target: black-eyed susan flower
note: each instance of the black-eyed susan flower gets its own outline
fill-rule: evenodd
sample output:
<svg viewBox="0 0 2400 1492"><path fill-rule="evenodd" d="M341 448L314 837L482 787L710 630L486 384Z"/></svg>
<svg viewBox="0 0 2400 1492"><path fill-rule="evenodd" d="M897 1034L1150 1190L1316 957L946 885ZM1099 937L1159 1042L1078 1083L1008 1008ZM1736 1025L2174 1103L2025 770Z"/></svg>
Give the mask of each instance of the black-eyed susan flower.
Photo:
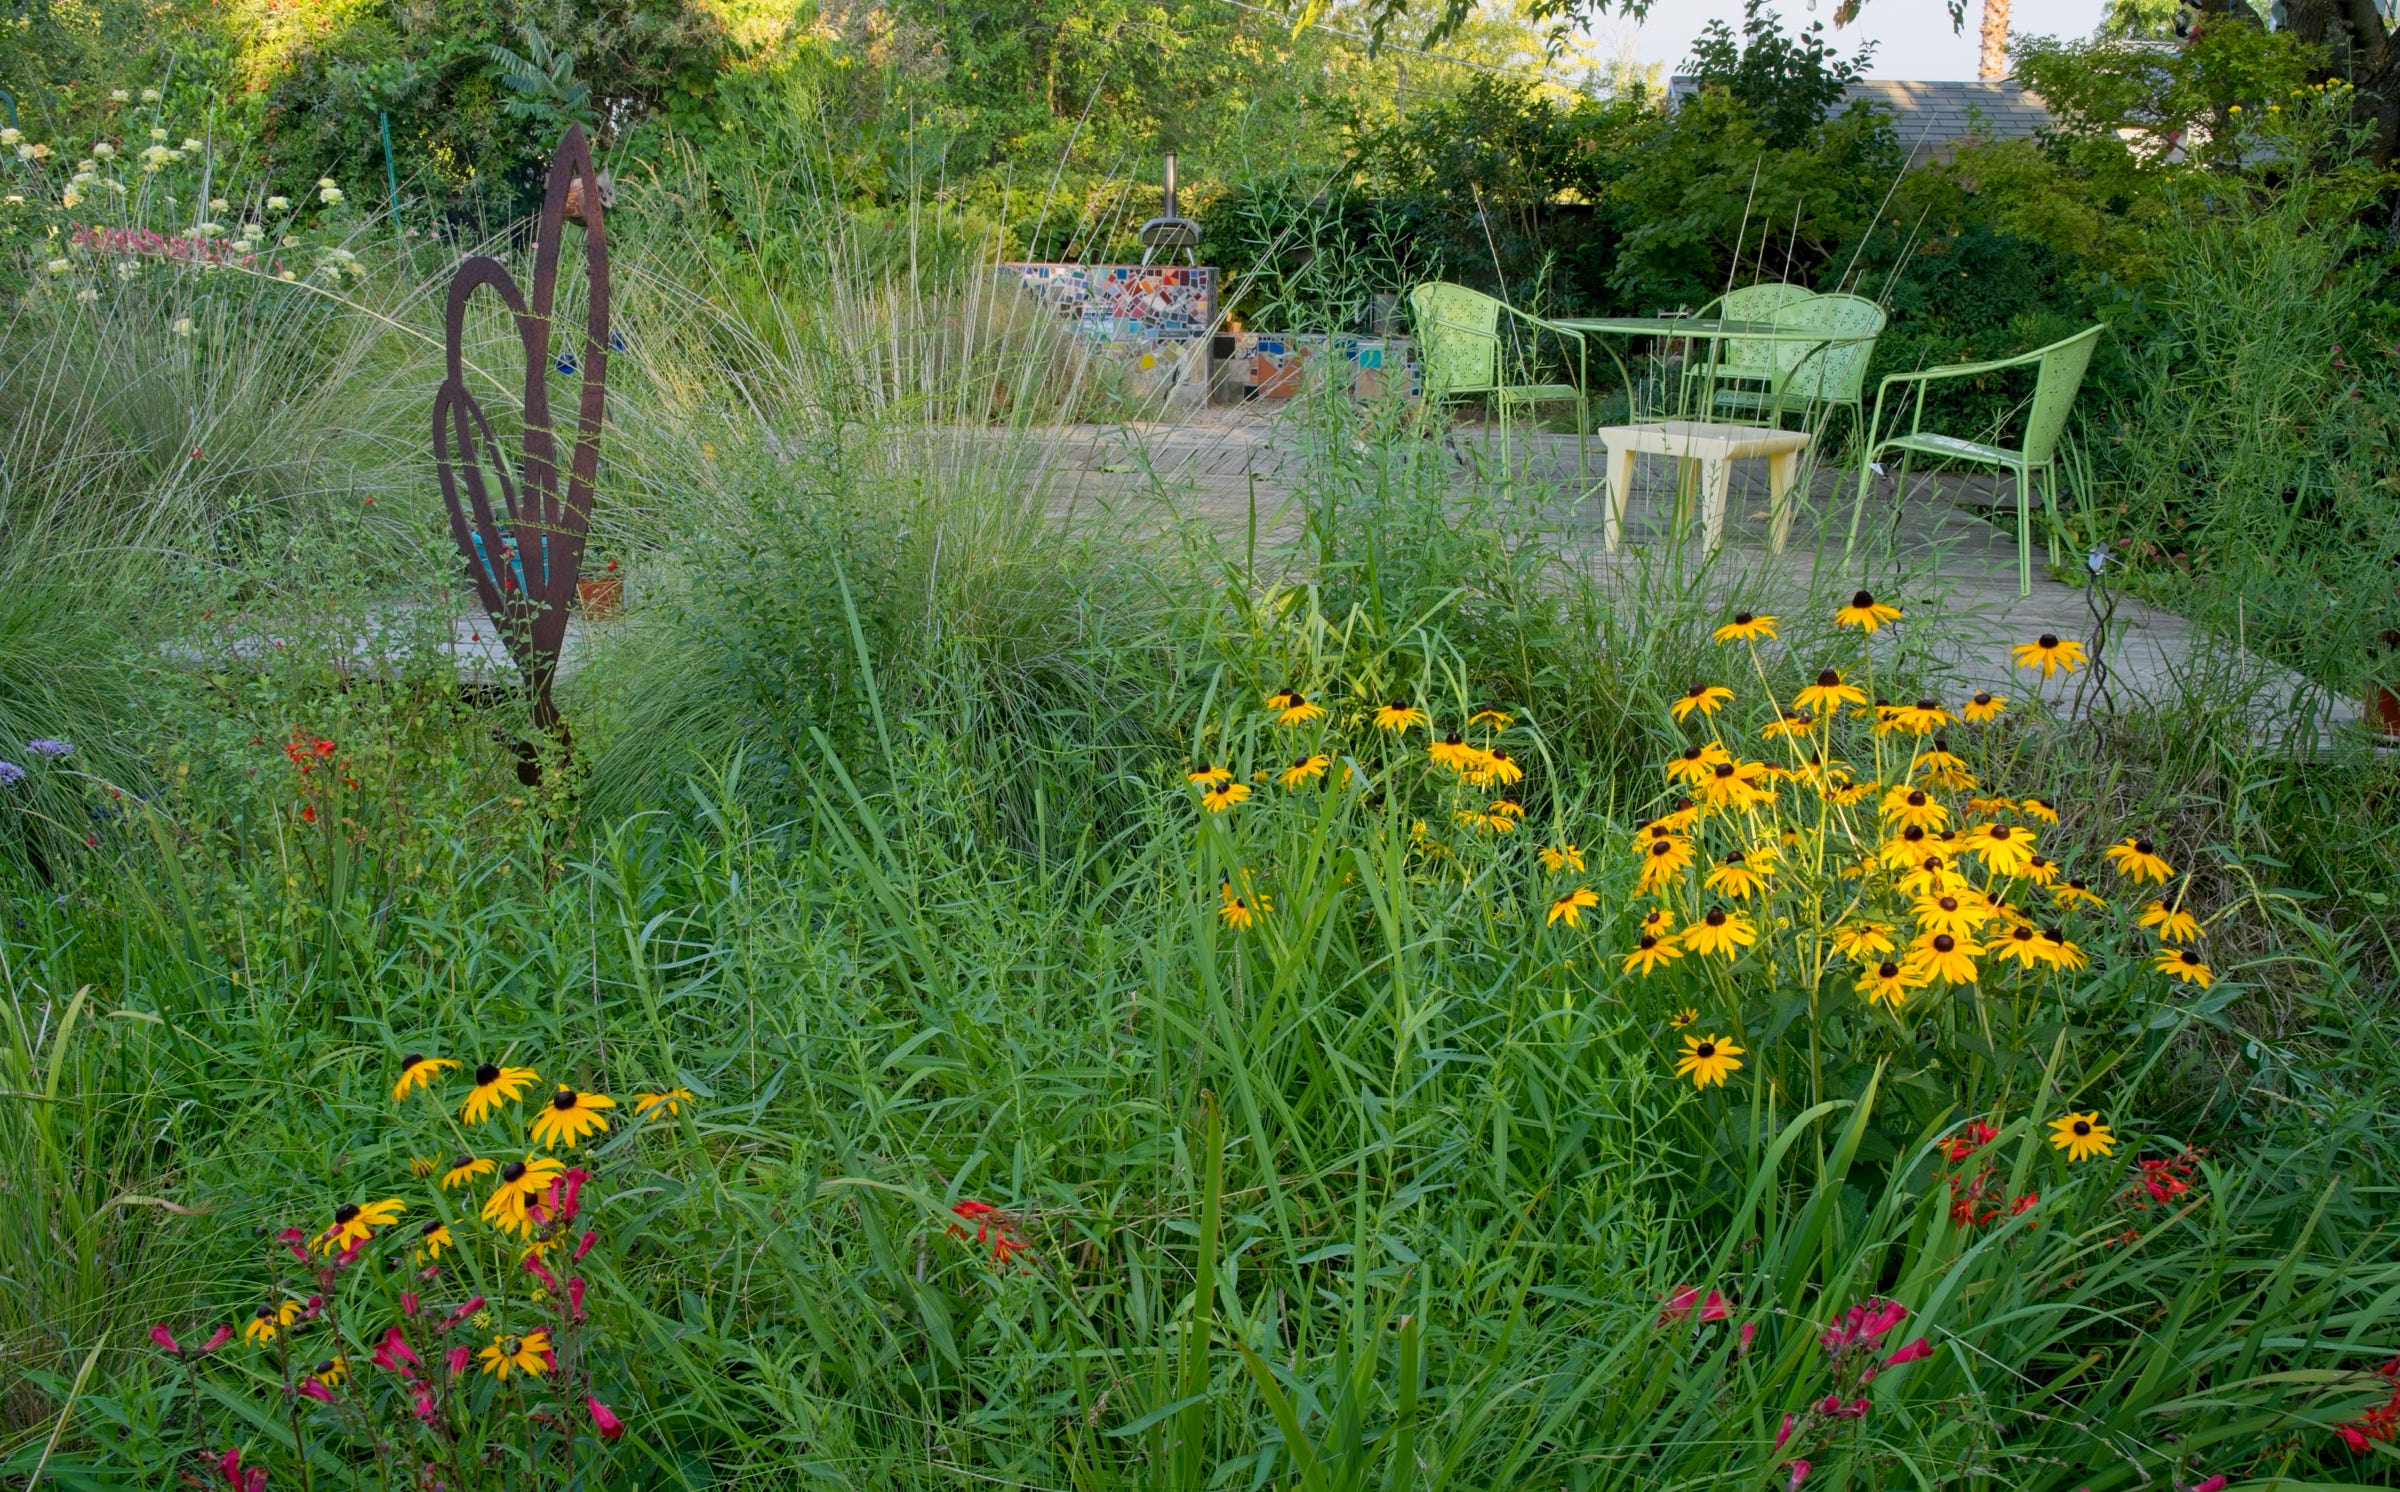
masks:
<svg viewBox="0 0 2400 1492"><path fill-rule="evenodd" d="M1955 717L1936 700L1921 698L1912 704L1899 707L1892 711L1887 719L1878 724L1877 731L1902 731L1922 737L1955 722Z"/></svg>
<svg viewBox="0 0 2400 1492"><path fill-rule="evenodd" d="M1863 963L1874 962L1879 955L1896 951L1893 935L1894 929L1890 924L1869 919L1856 919L1837 925L1830 936L1839 954Z"/></svg>
<svg viewBox="0 0 2400 1492"><path fill-rule="evenodd" d="M2014 800L2004 797L1973 796L1969 798L1966 805L1968 813L1982 815L1997 815L2016 811L2017 805Z"/></svg>
<svg viewBox="0 0 2400 1492"><path fill-rule="evenodd" d="M1670 811L1653 821L1653 826L1663 828L1673 833L1685 833L1702 816L1699 807L1689 797L1679 797Z"/></svg>
<svg viewBox="0 0 2400 1492"><path fill-rule="evenodd" d="M544 1375L551 1367L550 1346L546 1329L536 1329L520 1336L503 1334L495 1336L491 1344L481 1349L478 1355L482 1371L504 1381L512 1370L536 1377Z"/></svg>
<svg viewBox="0 0 2400 1492"><path fill-rule="evenodd" d="M1670 704L1670 714L1679 722L1695 712L1708 717L1733 697L1733 691L1725 686L1694 684L1679 698Z"/></svg>
<svg viewBox="0 0 2400 1492"><path fill-rule="evenodd" d="M2196 942L2201 936L2201 925L2195 916L2180 906L2170 907L2161 900L2154 899L2144 905L2138 919L2138 926L2155 929L2161 942L2172 944L2185 944Z"/></svg>
<svg viewBox="0 0 2400 1492"><path fill-rule="evenodd" d="M287 1329L300 1318L306 1308L300 1301L286 1298L261 1305L244 1327L244 1338L254 1345L264 1346L272 1341L280 1331Z"/></svg>
<svg viewBox="0 0 2400 1492"><path fill-rule="evenodd" d="M343 1204L336 1209L333 1223L316 1236L311 1245L315 1250L328 1255L336 1254L369 1240L377 1228L388 1226L405 1210L405 1203L398 1197L379 1201Z"/></svg>
<svg viewBox="0 0 2400 1492"><path fill-rule="evenodd" d="M2075 640L2063 640L2054 634L2042 633L2034 643L2018 645L2011 649L2013 662L2020 668L2038 669L2045 680L2061 671L2072 673L2088 661L2082 645Z"/></svg>
<svg viewBox="0 0 2400 1492"><path fill-rule="evenodd" d="M1944 827L1948 822L1949 810L1946 805L1921 788L1895 787L1886 792L1881 805L1881 814L1887 820L1906 828L1919 828L1930 832Z"/></svg>
<svg viewBox="0 0 2400 1492"><path fill-rule="evenodd" d="M1885 624L1898 621L1903 615L1898 608L1877 602L1870 592L1862 589L1856 592L1847 605L1837 610L1833 619L1838 627L1859 629L1870 634Z"/></svg>
<svg viewBox="0 0 2400 1492"><path fill-rule="evenodd" d="M1231 772L1221 765L1201 764L1186 772L1187 782L1204 789L1211 788L1233 780Z"/></svg>
<svg viewBox="0 0 2400 1492"><path fill-rule="evenodd" d="M1920 973L1938 978L1949 984L1958 985L1976 982L1979 972L1973 959L1985 950L1975 940L1948 933L1922 934L1910 947L1910 961Z"/></svg>
<svg viewBox="0 0 2400 1492"><path fill-rule="evenodd" d="M2034 885L2040 887L2050 887L2058 880L2059 869L2056 863L2037 853L2027 859L2022 876Z"/></svg>
<svg viewBox="0 0 2400 1492"><path fill-rule="evenodd" d="M1373 718L1374 727L1385 731L1396 733L1427 725L1428 718L1425 712L1412 703L1404 700L1394 700L1378 708Z"/></svg>
<svg viewBox="0 0 2400 1492"><path fill-rule="evenodd" d="M1548 909L1545 926L1564 920L1570 927L1579 927L1581 912L1598 904L1599 898L1595 892L1585 887L1578 887L1556 898Z"/></svg>
<svg viewBox="0 0 2400 1492"><path fill-rule="evenodd" d="M1773 791L1760 785L1766 776L1764 763L1720 761L1711 768L1708 775L1695 784L1695 795L1702 805L1713 810L1737 810L1765 805L1774 801Z"/></svg>
<svg viewBox="0 0 2400 1492"><path fill-rule="evenodd" d="M412 1156L409 1162L409 1168L412 1178L420 1180L433 1178L440 1168L440 1163L432 1157Z"/></svg>
<svg viewBox="0 0 2400 1492"><path fill-rule="evenodd" d="M1247 784L1235 781L1219 782L1203 792L1200 800L1205 810L1212 814L1221 813L1247 800L1251 795L1251 790Z"/></svg>
<svg viewBox="0 0 2400 1492"><path fill-rule="evenodd" d="M1953 893L1920 899L1911 910L1921 934L1948 933L1960 938L1971 938L1977 935L1990 916L1980 900Z"/></svg>
<svg viewBox="0 0 2400 1492"><path fill-rule="evenodd" d="M1323 707L1294 690L1286 690L1269 697L1268 706L1276 712L1276 724L1285 727L1295 727L1322 718L1324 711Z"/></svg>
<svg viewBox="0 0 2400 1492"><path fill-rule="evenodd" d="M1629 976L1645 977L1656 969L1681 957L1682 951L1675 938L1645 932L1639 936L1634 949L1621 959L1622 972ZM1696 1018L1696 1013L1690 1013L1687 1018L1675 1023L1678 1027Z"/></svg>
<svg viewBox="0 0 2400 1492"><path fill-rule="evenodd" d="M637 1118L647 1119L655 1113L663 1117L672 1117L679 1113L681 1105L695 1101L692 1091L679 1085L657 1092L638 1092L632 1095Z"/></svg>
<svg viewBox="0 0 2400 1492"><path fill-rule="evenodd" d="M1887 959L1865 968L1855 990L1871 1005L1888 1005L1895 1013L1901 1008L1912 990L1922 986L1924 980L1913 967Z"/></svg>
<svg viewBox="0 0 2400 1492"><path fill-rule="evenodd" d="M1711 868L1704 878L1704 887L1734 899L1745 899L1768 885L1767 869L1752 863L1744 851L1736 850L1727 853L1718 865Z"/></svg>
<svg viewBox="0 0 2400 1492"><path fill-rule="evenodd" d="M2088 964L2088 956L2057 927L2047 927L2041 931L2038 952L2054 967L2066 970L2080 970Z"/></svg>
<svg viewBox="0 0 2400 1492"><path fill-rule="evenodd" d="M1673 916L1666 907L1652 907L1642 918L1639 925L1640 932L1663 938L1673 931Z"/></svg>
<svg viewBox="0 0 2400 1492"><path fill-rule="evenodd" d="M330 1387L339 1385L349 1374L346 1358L338 1354L319 1361L310 1373L312 1380L322 1386Z"/></svg>
<svg viewBox="0 0 2400 1492"><path fill-rule="evenodd" d="M1692 863L1693 851L1688 841L1679 837L1669 837L1650 841L1645 845L1637 878L1637 894L1647 895L1673 879Z"/></svg>
<svg viewBox="0 0 2400 1492"><path fill-rule="evenodd" d="M1296 759L1278 774L1278 783L1287 788L1298 787L1321 776L1330 764L1330 757L1322 753L1312 753Z"/></svg>
<svg viewBox="0 0 2400 1492"><path fill-rule="evenodd" d="M391 1091L392 1100L397 1103L419 1088L429 1089L442 1073L460 1066L456 1060L410 1053L402 1056L399 1075Z"/></svg>
<svg viewBox="0 0 2400 1492"><path fill-rule="evenodd" d="M531 1085L539 1081L537 1072L531 1068L482 1063L474 1071L475 1084L462 1106L461 1117L467 1124L479 1123L498 1111L503 1103L515 1100Z"/></svg>
<svg viewBox="0 0 2400 1492"><path fill-rule="evenodd" d="M440 1183L443 1190L452 1190L478 1176L491 1174L496 1168L495 1162L489 1159L462 1154L454 1158L443 1172Z"/></svg>
<svg viewBox="0 0 2400 1492"><path fill-rule="evenodd" d="M1674 1016L1670 1017L1669 1024L1672 1029L1681 1030L1695 1023L1700 1018L1696 1008L1686 1006L1679 1010Z"/></svg>
<svg viewBox="0 0 2400 1492"><path fill-rule="evenodd" d="M2108 1127L2101 1122L2097 1111L2081 1113L2067 1113L2050 1122L2052 1145L2065 1152L2071 1162L2080 1162L2094 1155L2107 1155L2113 1151L2115 1140Z"/></svg>
<svg viewBox="0 0 2400 1492"><path fill-rule="evenodd" d="M2059 822L2059 812L2055 805L2045 798L2033 795L2023 795L2019 801L2019 811L2025 815L2054 825Z"/></svg>
<svg viewBox="0 0 2400 1492"><path fill-rule="evenodd" d="M2039 932L2029 924L2017 923L2009 928L2006 934L1994 940L1986 950L1997 957L2014 961L2023 969L2030 970L2038 964L2049 962Z"/></svg>
<svg viewBox="0 0 2400 1492"><path fill-rule="evenodd" d="M2182 982L2194 984L2203 989L2210 987L2216 979L2213 971L2197 951L2188 947L2163 949L2153 959L2153 968Z"/></svg>
<svg viewBox="0 0 2400 1492"><path fill-rule="evenodd" d="M2120 874L2137 881L2147 879L2162 884L2174 874L2173 867L2156 853L2153 843L2146 838L2132 837L2111 846L2105 852L2107 858Z"/></svg>
<svg viewBox="0 0 2400 1492"><path fill-rule="evenodd" d="M1868 698L1863 691L1845 682L1842 672L1827 668L1819 673L1814 684L1802 688L1794 697L1793 705L1796 710L1832 718L1845 705L1865 706Z"/></svg>
<svg viewBox="0 0 2400 1492"><path fill-rule="evenodd" d="M1963 704L1960 711L1961 719L1970 724L1986 723L2001 716L2006 711L2007 697L1986 691L1979 691Z"/></svg>
<svg viewBox="0 0 2400 1492"><path fill-rule="evenodd" d="M1710 907L1702 917L1687 925L1679 936L1684 945L1693 952L1703 955L1718 954L1730 959L1737 956L1740 948L1754 944L1758 937L1756 928L1747 917L1737 912L1730 912L1720 907Z"/></svg>
<svg viewBox="0 0 2400 1492"><path fill-rule="evenodd" d="M1760 639L1774 639L1777 635L1777 617L1771 614L1756 614L1746 611L1736 612L1731 621L1716 628L1711 636L1716 643L1748 642Z"/></svg>
<svg viewBox="0 0 2400 1492"><path fill-rule="evenodd" d="M1910 824L1903 827L1879 847L1878 856L1884 864L1892 869L1906 869L1919 864L1927 853L1935 848L1929 831L1920 824Z"/></svg>
<svg viewBox="0 0 2400 1492"><path fill-rule="evenodd" d="M1470 726L1483 725L1494 731L1505 731L1513 722L1513 716L1497 708L1487 707L1471 715L1468 722Z"/></svg>
<svg viewBox="0 0 2400 1492"><path fill-rule="evenodd" d="M1430 758L1436 765L1460 772L1467 763L1480 755L1479 749L1465 743L1457 731L1451 731L1438 740L1429 742L1427 750Z"/></svg>
<svg viewBox="0 0 2400 1492"><path fill-rule="evenodd" d="M1813 731L1817 723L1812 715L1803 712L1789 715L1779 715L1761 727L1761 736L1768 739L1780 739L1804 737Z"/></svg>
<svg viewBox="0 0 2400 1492"><path fill-rule="evenodd" d="M421 1229L415 1251L417 1263L424 1264L438 1260L442 1252L453 1245L453 1238L445 1222L438 1218L428 1221Z"/></svg>
<svg viewBox="0 0 2400 1492"><path fill-rule="evenodd" d="M1571 842L1562 842L1555 844L1545 844L1538 849L1537 855L1545 870L1555 873L1565 870L1581 871L1585 869L1584 857L1578 846Z"/></svg>
<svg viewBox="0 0 2400 1492"><path fill-rule="evenodd" d="M1829 781L1819 788L1820 794L1828 804L1840 807L1853 806L1862 801L1873 791L1874 783L1856 782L1841 784Z"/></svg>
<svg viewBox="0 0 2400 1492"><path fill-rule="evenodd" d="M608 1122L602 1111L615 1107L615 1100L603 1094L578 1091L572 1087L560 1086L550 1101L532 1119L529 1132L536 1143L552 1149L573 1148L589 1135L605 1132Z"/></svg>
<svg viewBox="0 0 2400 1492"><path fill-rule="evenodd" d="M1222 882L1220 888L1221 895L1220 918L1228 927L1237 930L1246 930L1254 925L1257 913L1244 898L1236 893L1230 882Z"/></svg>
<svg viewBox="0 0 2400 1492"><path fill-rule="evenodd" d="M1732 1072L1744 1065L1738 1059L1745 1050L1730 1039L1710 1034L1696 1038L1688 1035L1683 1038L1683 1051L1677 1058L1675 1070L1677 1076L1690 1078L1699 1090L1713 1084L1724 1084Z"/></svg>
<svg viewBox="0 0 2400 1492"><path fill-rule="evenodd" d="M1461 772L1467 781L1478 786L1506 786L1521 781L1525 775L1522 768L1504 747L1478 753L1477 758L1467 762Z"/></svg>
<svg viewBox="0 0 2400 1492"><path fill-rule="evenodd" d="M1961 852L1979 855L1992 875L2013 878L2025 871L2033 856L2036 843L2030 830L2003 824L1985 824L1968 831L1960 842Z"/></svg>
<svg viewBox="0 0 2400 1492"><path fill-rule="evenodd" d="M552 1180L564 1171L564 1163L550 1156L532 1155L521 1161L513 1161L501 1169L499 1183L482 1205L481 1216L502 1232L530 1233L532 1224L527 1210L544 1193Z"/></svg>
<svg viewBox="0 0 2400 1492"><path fill-rule="evenodd" d="M2096 909L2105 908L2105 900L2092 891L2085 880L2079 877L2070 877L2063 882L2054 884L2051 888L2054 905L2063 910L2068 910L2080 904L2087 904Z"/></svg>
<svg viewBox="0 0 2400 1492"><path fill-rule="evenodd" d="M1716 767L1732 761L1731 753L1720 744L1712 741L1689 746L1666 764L1665 771L1669 781L1696 785L1709 777Z"/></svg>
<svg viewBox="0 0 2400 1492"><path fill-rule="evenodd" d="M1523 805L1512 799L1500 798L1492 801L1480 812L1461 815L1462 821L1490 833L1505 834L1513 832L1521 823L1524 813Z"/></svg>

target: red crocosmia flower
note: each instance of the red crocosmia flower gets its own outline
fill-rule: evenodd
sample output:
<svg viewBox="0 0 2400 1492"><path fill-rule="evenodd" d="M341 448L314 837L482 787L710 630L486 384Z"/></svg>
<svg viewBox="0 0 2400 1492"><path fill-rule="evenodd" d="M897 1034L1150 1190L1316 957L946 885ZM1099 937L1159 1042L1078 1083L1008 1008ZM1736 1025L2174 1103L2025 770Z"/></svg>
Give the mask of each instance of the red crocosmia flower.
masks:
<svg viewBox="0 0 2400 1492"><path fill-rule="evenodd" d="M378 1366L407 1378L413 1378L419 1359L410 1347L401 1329L395 1326L389 1328L371 1358Z"/></svg>
<svg viewBox="0 0 2400 1492"><path fill-rule="evenodd" d="M333 741L325 739L314 739L313 744L314 754L320 758L333 756L337 748Z"/></svg>
<svg viewBox="0 0 2400 1492"><path fill-rule="evenodd" d="M963 1221L974 1225L974 1242L990 1247L994 1264L1005 1264L1017 1253L1025 1250L1027 1246L1015 1232L1014 1220L1007 1214L987 1203L970 1199L953 1205L951 1212ZM958 1223L946 1227L946 1235L964 1241L968 1235Z"/></svg>
<svg viewBox="0 0 2400 1492"><path fill-rule="evenodd" d="M1781 1425L1774 1439L1774 1449L1779 1451L1789 1438L1795 1426L1795 1416L1788 1412L1783 1415Z"/></svg>
<svg viewBox="0 0 2400 1492"><path fill-rule="evenodd" d="M2337 1432L2354 1455L2363 1455L2368 1454L2370 1447L2369 1439L2357 1426L2347 1424L2337 1427Z"/></svg>
<svg viewBox="0 0 2400 1492"><path fill-rule="evenodd" d="M622 1435L624 1427L620 1418L594 1396L587 1396L587 1405L593 1419L595 1431L605 1440L614 1441Z"/></svg>
<svg viewBox="0 0 2400 1492"><path fill-rule="evenodd" d="M314 823L317 817L316 812L313 806L304 804L301 809L300 816L303 822Z"/></svg>
<svg viewBox="0 0 2400 1492"><path fill-rule="evenodd" d="M163 1350L172 1355L181 1356L183 1350L167 1326L163 1323L152 1326L149 1333L150 1339Z"/></svg>
<svg viewBox="0 0 2400 1492"><path fill-rule="evenodd" d="M1943 1142L1940 1147L1947 1158L1954 1164L1967 1158L1998 1137L1996 1128L1976 1120L1955 1136Z"/></svg>
<svg viewBox="0 0 2400 1492"><path fill-rule="evenodd" d="M1704 1322L1722 1321L1729 1318L1730 1311L1721 1294L1712 1290L1708 1294L1700 1312L1700 1320Z"/></svg>

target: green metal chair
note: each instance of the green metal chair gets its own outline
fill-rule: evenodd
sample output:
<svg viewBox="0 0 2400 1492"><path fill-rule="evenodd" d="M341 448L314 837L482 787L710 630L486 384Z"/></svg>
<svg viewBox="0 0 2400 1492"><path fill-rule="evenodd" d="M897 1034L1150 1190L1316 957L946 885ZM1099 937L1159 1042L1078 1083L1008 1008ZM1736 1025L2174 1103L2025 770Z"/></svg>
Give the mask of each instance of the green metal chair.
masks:
<svg viewBox="0 0 2400 1492"><path fill-rule="evenodd" d="M1772 318L1785 329L1826 333L1828 342L1779 342L1765 345L1774 358L1765 390L1730 389L1719 392L1717 406L1763 412L1776 425L1787 411L1806 417L1820 407L1830 414L1846 407L1857 427L1863 428L1863 382L1875 343L1888 320L1883 308L1867 298L1846 294L1815 295L1779 308Z"/></svg>
<svg viewBox="0 0 2400 1492"><path fill-rule="evenodd" d="M2021 595L2031 595L2029 487L2036 472L2041 476L2046 509L2052 520L2049 544L2051 564L2059 563L2055 451L2097 342L2107 326L2097 324L2069 338L2011 358L1977 363L1939 366L1917 372L1888 375L1881 383L1872 421L1868 425L1858 491L1845 556L1855 548L1876 459L1890 449L1904 452L1897 493L1904 494L1909 463L1915 454L1974 463L2016 473ZM1977 376L2027 366L2038 366L2035 387L2025 420L2022 445L2014 449L1921 430L1925 390L1930 383ZM1879 438L1886 398L1895 385L1917 385L1908 433Z"/></svg>
<svg viewBox="0 0 2400 1492"><path fill-rule="evenodd" d="M1573 402L1577 411L1579 471L1589 486L1588 446L1590 425L1585 341L1581 333L1520 311L1499 300L1463 287L1440 282L1423 282L1409 292L1423 370L1423 396L1427 408L1477 394L1488 396L1500 417L1504 465L1510 458L1511 411L1517 406L1551 402ZM1539 332L1550 331L1575 347L1576 381L1573 385L1505 381L1501 321L1503 314Z"/></svg>
<svg viewBox="0 0 2400 1492"><path fill-rule="evenodd" d="M1752 390L1716 387L1728 383L1773 383L1778 372L1777 355L1784 344L1737 341L1716 344L1716 357L1684 367L1685 409L1706 407L1713 389L1717 403L1727 408L1760 407L1727 401L1727 395L1752 394ZM1729 321L1776 321L1782 308L1815 298L1815 293L1804 286L1781 283L1761 283L1730 290L1695 313L1700 318L1716 317Z"/></svg>

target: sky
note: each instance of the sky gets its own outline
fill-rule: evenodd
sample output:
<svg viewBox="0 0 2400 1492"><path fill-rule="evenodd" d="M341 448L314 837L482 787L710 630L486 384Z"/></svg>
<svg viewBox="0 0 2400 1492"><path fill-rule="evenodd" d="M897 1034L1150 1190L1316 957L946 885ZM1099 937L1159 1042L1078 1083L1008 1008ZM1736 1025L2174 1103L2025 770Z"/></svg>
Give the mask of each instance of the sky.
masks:
<svg viewBox="0 0 2400 1492"><path fill-rule="evenodd" d="M1834 29L1829 22L1838 0L1771 0L1767 7L1781 16L1788 31L1797 31L1813 20L1826 20L1828 40L1846 57L1865 39L1878 43L1869 73L1873 77L1936 80L1975 78L1979 45L1980 0L1968 0L1963 32L1953 33L1945 0L1866 0L1859 17L1845 28ZM1663 64L1669 75L1686 69L1690 43L1711 19L1723 19L1739 33L1742 0L1655 0L1646 21L1638 24L1604 16L1592 29L1592 53L1605 60L1629 46L1634 62ZM2011 35L2087 36L2098 26L2104 0L2013 0Z"/></svg>

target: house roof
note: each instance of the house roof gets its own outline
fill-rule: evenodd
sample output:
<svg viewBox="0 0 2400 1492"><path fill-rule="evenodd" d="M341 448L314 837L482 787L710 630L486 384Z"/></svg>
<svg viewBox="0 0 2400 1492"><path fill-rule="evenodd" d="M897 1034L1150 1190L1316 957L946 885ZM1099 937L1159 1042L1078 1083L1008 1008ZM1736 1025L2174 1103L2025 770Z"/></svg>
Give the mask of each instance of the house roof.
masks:
<svg viewBox="0 0 2400 1492"><path fill-rule="evenodd" d="M1876 103L1894 115L1894 130L1912 166L1953 154L1962 140L2003 140L2032 138L2052 122L2040 98L2013 80L1874 80L1854 82L1845 89L1848 100ZM1669 80L1669 102L1679 102L1697 91L1696 79L1680 75Z"/></svg>

